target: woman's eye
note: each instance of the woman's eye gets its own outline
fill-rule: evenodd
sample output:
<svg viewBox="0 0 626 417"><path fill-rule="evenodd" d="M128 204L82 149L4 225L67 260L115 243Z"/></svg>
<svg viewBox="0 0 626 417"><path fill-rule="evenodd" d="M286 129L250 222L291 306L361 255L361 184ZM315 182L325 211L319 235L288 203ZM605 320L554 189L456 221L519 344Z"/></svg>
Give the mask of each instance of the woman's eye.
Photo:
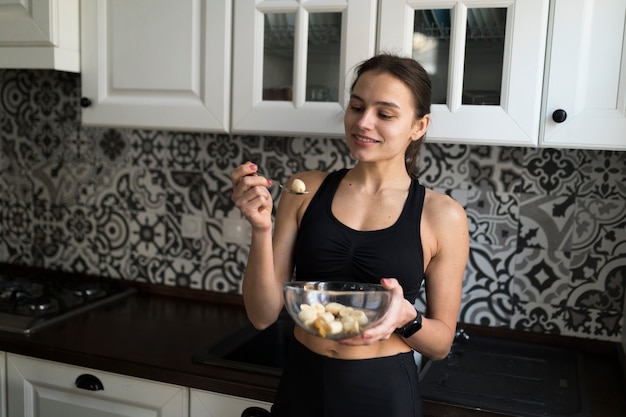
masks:
<svg viewBox="0 0 626 417"><path fill-rule="evenodd" d="M379 117L384 120L387 120L392 118L393 116L389 114L379 113Z"/></svg>
<svg viewBox="0 0 626 417"><path fill-rule="evenodd" d="M355 112L360 112L362 111L362 107L354 105L352 105L351 104L350 109Z"/></svg>

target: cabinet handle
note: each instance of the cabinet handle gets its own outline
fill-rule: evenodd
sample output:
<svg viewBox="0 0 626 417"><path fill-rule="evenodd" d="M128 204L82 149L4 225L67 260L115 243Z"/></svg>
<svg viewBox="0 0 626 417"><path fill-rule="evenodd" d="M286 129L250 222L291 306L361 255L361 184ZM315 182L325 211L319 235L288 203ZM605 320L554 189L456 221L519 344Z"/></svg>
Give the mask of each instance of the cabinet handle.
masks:
<svg viewBox="0 0 626 417"><path fill-rule="evenodd" d="M271 415L270 412L262 408L258 407L250 407L248 408L247 408L242 412L241 417L268 417Z"/></svg>
<svg viewBox="0 0 626 417"><path fill-rule="evenodd" d="M91 106L92 105L92 101L90 99L86 97L82 97L80 100L80 103L81 107L86 108Z"/></svg>
<svg viewBox="0 0 626 417"><path fill-rule="evenodd" d="M561 123L565 121L567 117L567 114L565 110L561 109L558 109L553 112L552 117L553 121L557 123Z"/></svg>
<svg viewBox="0 0 626 417"><path fill-rule="evenodd" d="M95 391L104 390L103 384L96 376L89 374L82 374L76 379L75 384L78 388L87 390L91 391Z"/></svg>

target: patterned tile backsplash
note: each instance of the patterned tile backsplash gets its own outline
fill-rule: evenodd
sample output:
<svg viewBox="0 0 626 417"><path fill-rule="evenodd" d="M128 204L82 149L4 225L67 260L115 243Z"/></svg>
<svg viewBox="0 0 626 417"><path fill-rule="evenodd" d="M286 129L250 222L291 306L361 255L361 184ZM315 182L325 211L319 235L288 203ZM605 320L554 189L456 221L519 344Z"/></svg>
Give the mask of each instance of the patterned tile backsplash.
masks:
<svg viewBox="0 0 626 417"><path fill-rule="evenodd" d="M0 261L194 289L238 293L248 252L245 223L230 201L229 170L245 160L257 161L271 177L281 180L298 171L312 169L333 170L353 164L343 140L329 138L241 136L200 133L84 127L80 122L80 75L52 71L0 70ZM466 207L471 232L471 253L465 277L460 322L614 341L620 340L626 288L626 152L427 144L421 162L421 183L451 195Z"/></svg>

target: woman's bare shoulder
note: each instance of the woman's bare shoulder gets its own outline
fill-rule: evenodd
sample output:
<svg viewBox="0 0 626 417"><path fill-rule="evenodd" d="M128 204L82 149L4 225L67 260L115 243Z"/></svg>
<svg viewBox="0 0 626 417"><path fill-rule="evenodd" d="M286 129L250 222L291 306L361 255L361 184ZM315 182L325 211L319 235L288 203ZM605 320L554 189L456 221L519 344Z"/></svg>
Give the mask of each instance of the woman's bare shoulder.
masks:
<svg viewBox="0 0 626 417"><path fill-rule="evenodd" d="M427 190L422 218L422 237L424 241L424 248L430 256L430 264L428 268L431 272L440 269L440 265L446 264L445 269L458 265L459 271L463 269L467 259L469 248L469 234L467 214L461 204L449 196L432 190Z"/></svg>
<svg viewBox="0 0 626 417"><path fill-rule="evenodd" d="M443 226L448 223L452 223L458 226L458 225L467 223L467 218L465 210L460 203L448 195L428 188L426 190L425 202L423 210L428 219L440 226Z"/></svg>

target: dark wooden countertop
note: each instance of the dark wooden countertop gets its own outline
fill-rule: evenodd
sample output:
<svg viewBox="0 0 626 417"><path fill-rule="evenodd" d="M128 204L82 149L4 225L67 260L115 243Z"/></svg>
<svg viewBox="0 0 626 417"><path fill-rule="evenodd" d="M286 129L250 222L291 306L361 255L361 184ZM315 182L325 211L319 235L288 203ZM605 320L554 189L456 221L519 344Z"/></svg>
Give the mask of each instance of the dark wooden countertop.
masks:
<svg viewBox="0 0 626 417"><path fill-rule="evenodd" d="M115 373L271 402L278 383L278 377L261 371L232 369L194 363L191 358L195 351L211 346L248 322L239 296L210 294L196 297L173 296L153 291L146 292L140 290L129 297L42 329L30 335L0 332L0 350ZM503 337L556 345L577 346L585 351L585 368L590 389L593 417L626 416L626 395L621 349L619 344L523 333L475 326L464 326L468 331L490 336ZM471 417L498 415L478 410L473 410L425 401L425 409L428 416Z"/></svg>
<svg viewBox="0 0 626 417"><path fill-rule="evenodd" d="M227 303L167 296L139 291L129 297L39 330L29 335L0 332L0 350L45 359L158 381L270 401L278 382L277 377L257 372L241 371L193 363L191 357L196 350L209 347L248 322L242 307L232 302Z"/></svg>

